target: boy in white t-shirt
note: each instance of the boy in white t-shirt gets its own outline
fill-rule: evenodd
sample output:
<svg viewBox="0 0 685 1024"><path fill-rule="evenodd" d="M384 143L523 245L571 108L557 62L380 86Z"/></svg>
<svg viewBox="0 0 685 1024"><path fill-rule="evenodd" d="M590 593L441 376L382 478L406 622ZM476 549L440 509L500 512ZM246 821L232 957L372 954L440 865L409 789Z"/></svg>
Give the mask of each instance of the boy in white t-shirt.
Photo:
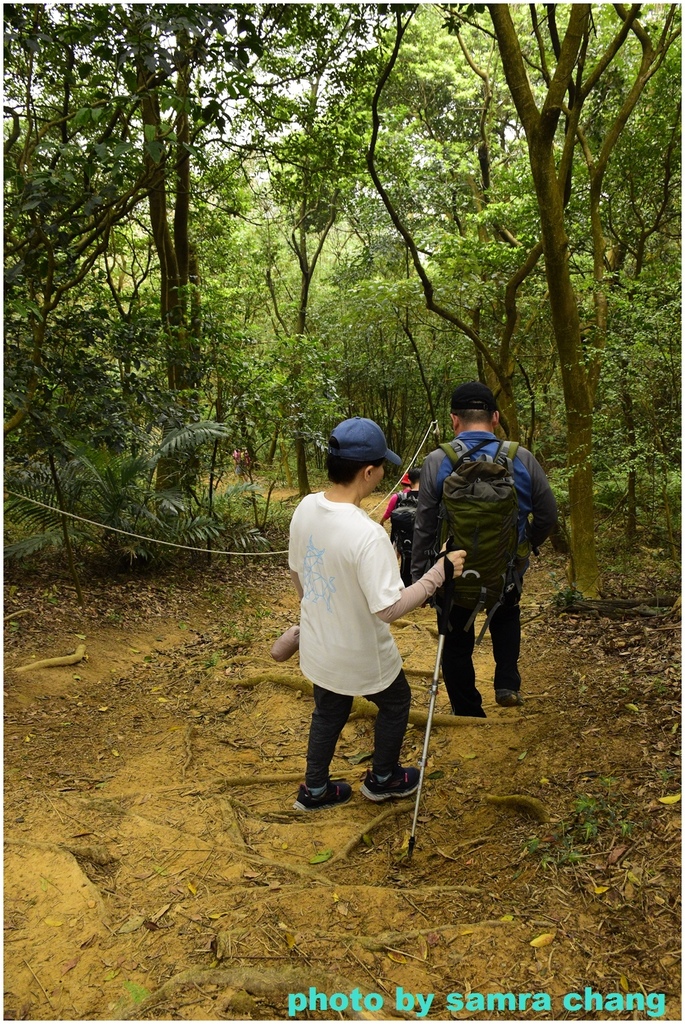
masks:
<svg viewBox="0 0 685 1024"><path fill-rule="evenodd" d="M327 468L331 484L326 492L307 495L293 514L290 530L289 561L291 576L302 602L299 634L300 666L304 675L313 682L315 705L309 735L306 775L294 807L305 811L348 801L352 788L344 781L332 783L328 772L338 738L348 718L354 696L362 695L377 705L373 767L368 771L360 792L373 802L408 796L418 788L419 770L400 767L398 760L408 720L411 692L402 669L401 658L388 624L426 601L444 581L444 563L441 558L419 581L405 590L392 545L384 528L362 510L361 503L383 479L385 459L399 466L401 459L387 448L384 432L372 420L356 417L337 425L329 440ZM457 575L461 572L466 552L460 551L447 554ZM295 627L289 634L295 648L298 639Z"/></svg>

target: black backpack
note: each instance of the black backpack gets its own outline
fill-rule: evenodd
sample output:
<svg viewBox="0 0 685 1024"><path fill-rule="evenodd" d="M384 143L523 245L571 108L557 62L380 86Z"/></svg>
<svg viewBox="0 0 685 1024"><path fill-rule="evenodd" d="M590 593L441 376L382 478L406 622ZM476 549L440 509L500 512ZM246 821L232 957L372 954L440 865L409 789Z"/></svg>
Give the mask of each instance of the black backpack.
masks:
<svg viewBox="0 0 685 1024"><path fill-rule="evenodd" d="M409 491L398 495L398 501L390 516L391 530L391 541L399 553L406 555L411 553L412 547L414 526L418 501L418 491Z"/></svg>
<svg viewBox="0 0 685 1024"><path fill-rule="evenodd" d="M460 577L455 577L453 599L455 604L472 609L472 614L464 628L469 629L479 611L484 609L489 613L475 644L479 644L494 613L507 597L513 598L516 592L520 592L520 579L515 569L530 551L526 540L520 545L518 535L518 504L514 481L513 463L518 447L516 442L500 442L495 455L491 456L482 451L489 439L470 449L460 441L456 448L449 444L440 445L454 467L443 485L442 513L442 541L451 535L454 547L466 549L467 554L464 570Z"/></svg>

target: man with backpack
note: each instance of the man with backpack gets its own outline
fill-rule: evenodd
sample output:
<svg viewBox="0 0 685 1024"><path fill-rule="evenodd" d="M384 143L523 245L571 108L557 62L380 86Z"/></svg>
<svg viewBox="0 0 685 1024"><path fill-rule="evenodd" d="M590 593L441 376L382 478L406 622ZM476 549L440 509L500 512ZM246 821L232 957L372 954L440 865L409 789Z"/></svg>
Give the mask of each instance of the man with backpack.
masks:
<svg viewBox="0 0 685 1024"><path fill-rule="evenodd" d="M455 545L468 551L462 576L456 581L442 664L445 685L455 715L485 718L472 660L475 638L474 621L479 611L488 612L478 643L486 627L490 629L495 663L494 687L496 703L506 708L523 704L518 666L521 636L519 603L523 576L532 550L536 551L552 530L557 520L556 502L543 470L532 453L513 442L502 442L495 435L499 414L493 392L477 380L460 385L453 393L450 407L455 440L431 453L423 462L413 541L412 576L416 581L425 573L445 539L451 536Z"/></svg>

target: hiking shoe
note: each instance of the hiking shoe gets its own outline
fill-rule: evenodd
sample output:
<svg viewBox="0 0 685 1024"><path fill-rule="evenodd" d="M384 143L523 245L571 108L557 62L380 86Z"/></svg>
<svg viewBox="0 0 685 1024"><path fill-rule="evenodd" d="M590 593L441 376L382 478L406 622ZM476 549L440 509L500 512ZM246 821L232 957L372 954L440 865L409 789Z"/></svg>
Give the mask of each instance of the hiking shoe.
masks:
<svg viewBox="0 0 685 1024"><path fill-rule="evenodd" d="M343 781L333 782L329 779L326 790L319 796L313 797L305 784L300 785L297 799L292 807L296 810L311 811L327 806L344 803L350 799L352 791L350 785Z"/></svg>
<svg viewBox="0 0 685 1024"><path fill-rule="evenodd" d="M495 692L496 703L503 707L507 707L522 706L524 702L519 691L516 691L508 689L497 689Z"/></svg>
<svg viewBox="0 0 685 1024"><path fill-rule="evenodd" d="M369 769L361 788L361 793L368 799L374 802L407 797L414 793L418 788L420 777L419 770L411 767L407 768L398 765L394 770L389 779L381 783L377 781L375 774Z"/></svg>

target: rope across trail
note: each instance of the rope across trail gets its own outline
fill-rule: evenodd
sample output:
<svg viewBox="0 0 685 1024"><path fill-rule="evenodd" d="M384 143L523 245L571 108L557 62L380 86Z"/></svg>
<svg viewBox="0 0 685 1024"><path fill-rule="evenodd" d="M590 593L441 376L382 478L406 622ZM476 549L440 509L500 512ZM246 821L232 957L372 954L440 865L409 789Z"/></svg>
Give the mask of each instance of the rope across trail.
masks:
<svg viewBox="0 0 685 1024"><path fill-rule="evenodd" d="M263 551L233 551L221 549L202 548L165 541L107 525L63 510L53 505L47 504L7 489L6 493L39 507L56 512L60 515L107 531L167 547L199 553L232 557L274 557L288 554L288 549ZM418 457L431 431L437 430L438 422L432 420L417 450L405 472L412 468ZM372 517L377 510L390 496L400 484L401 477L393 487L369 513Z"/></svg>
<svg viewBox="0 0 685 1024"><path fill-rule="evenodd" d="M288 554L287 550L251 552L243 551L232 551L217 549L200 548L161 540L117 528L64 511L53 505L46 504L11 491L7 491L6 493L43 508L54 511L63 516L109 531L153 543L178 549L214 555L219 555L245 557L272 557Z"/></svg>
<svg viewBox="0 0 685 1024"><path fill-rule="evenodd" d="M434 432L437 437L438 431L438 420L433 420L429 425L411 461L402 474L402 475L393 486L390 491L386 494L368 514L372 517L377 510L385 503L400 485L402 479L413 467L417 460L430 433Z"/></svg>

